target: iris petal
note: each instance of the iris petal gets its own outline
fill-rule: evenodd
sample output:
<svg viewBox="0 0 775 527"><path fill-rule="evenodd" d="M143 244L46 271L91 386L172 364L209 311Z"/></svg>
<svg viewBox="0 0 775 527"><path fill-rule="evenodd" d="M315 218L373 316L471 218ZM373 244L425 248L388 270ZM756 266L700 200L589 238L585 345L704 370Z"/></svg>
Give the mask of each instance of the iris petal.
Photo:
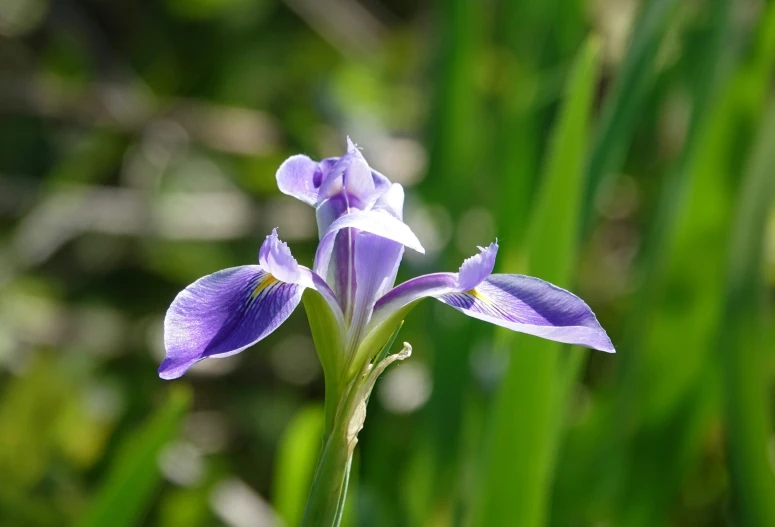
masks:
<svg viewBox="0 0 775 527"><path fill-rule="evenodd" d="M492 272L497 254L498 248L497 241L486 248L480 248L480 253L465 260L459 270L457 287L462 291L466 291L474 288L487 278Z"/></svg>
<svg viewBox="0 0 775 527"><path fill-rule="evenodd" d="M166 357L159 369L159 375L166 380L179 377L198 361L208 357L223 357L238 353L269 335L287 319L301 300L304 286L281 282L257 265L251 265L226 269L201 278L181 292L174 300L165 317L164 330Z"/></svg>
<svg viewBox="0 0 775 527"><path fill-rule="evenodd" d="M354 301L354 310L348 336L348 343L352 345L358 342L370 318L376 300L392 287L394 282L404 249L403 245L394 241L366 232L359 232L356 236L354 242L354 263L357 285Z"/></svg>
<svg viewBox="0 0 775 527"><path fill-rule="evenodd" d="M286 160L279 168L276 174L276 178L280 191L288 195L290 195L310 205L315 205L318 199L318 190L321 184L322 174L320 166L321 165L304 155L294 155Z"/></svg>
<svg viewBox="0 0 775 527"><path fill-rule="evenodd" d="M443 302L472 317L516 331L533 335L559 342L580 345L606 352L615 352L614 347L592 311L580 298L565 290L537 278L522 275L494 274L470 291L449 293L437 297Z"/></svg>
<svg viewBox="0 0 775 527"><path fill-rule="evenodd" d="M281 241L277 234L276 228L267 236L259 251L259 262L262 268L273 275L276 279L289 283L298 283L305 278L299 269L301 269L297 262L293 257L286 243Z"/></svg>
<svg viewBox="0 0 775 527"><path fill-rule="evenodd" d="M425 252L418 239L407 225L387 212L376 210L369 211L359 211L341 216L331 224L321 240L315 256L314 271L321 276L326 276L337 233L341 230L347 228L353 228L374 234L402 244L421 253Z"/></svg>
<svg viewBox="0 0 775 527"><path fill-rule="evenodd" d="M387 293L377 301L366 331L367 335L400 309L422 298L433 297L472 317L517 331L564 343L576 344L607 352L615 352L614 347L592 311L580 298L565 290L539 279L522 275L504 274L491 275L498 244L492 244L478 255L466 260L458 273L440 273L423 276L407 281Z"/></svg>
<svg viewBox="0 0 775 527"><path fill-rule="evenodd" d="M237 353L261 340L283 323L299 303L306 288L314 289L322 296L340 326L340 330L344 332L344 317L334 294L324 280L305 267L298 265L286 244L279 240L276 229L266 239L259 252L259 265L254 265L231 268L204 277L189 286L176 297L167 313L164 326L166 357L159 369L160 377L167 379L177 378L195 363L207 357L223 357Z"/></svg>
<svg viewBox="0 0 775 527"><path fill-rule="evenodd" d="M377 199L372 209L376 211L383 211L395 216L398 220L403 220L404 189L400 184L394 183L385 189L385 190Z"/></svg>

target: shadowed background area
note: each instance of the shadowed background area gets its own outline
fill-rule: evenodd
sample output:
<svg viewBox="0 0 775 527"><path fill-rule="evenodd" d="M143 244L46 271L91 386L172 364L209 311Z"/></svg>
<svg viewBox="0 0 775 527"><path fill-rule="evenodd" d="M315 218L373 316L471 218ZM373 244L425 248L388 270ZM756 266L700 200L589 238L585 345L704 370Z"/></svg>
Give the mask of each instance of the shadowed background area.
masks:
<svg viewBox="0 0 775 527"><path fill-rule="evenodd" d="M155 371L164 355L162 332L165 311L178 291L197 278L227 267L256 263L259 245L274 226L300 262L310 267L318 240L313 209L277 191L274 171L286 157L301 151L317 159L342 154L349 133L373 167L407 188L405 218L427 250L426 256L407 251L397 281L437 270L456 271L463 259L498 237L501 249L495 271L535 275L566 287L588 301L618 349L609 356L492 328L431 299L419 305L398 336L414 346L412 359L393 366L378 382L357 450L343 525L354 526L775 526L772 305L775 291L775 3L763 0L455 0L415 2L407 0L1 0L0 14L0 525L23 527L96 526L243 527L299 525L321 439L323 382L303 308L264 341L237 356L199 363L181 381L162 382Z"/></svg>

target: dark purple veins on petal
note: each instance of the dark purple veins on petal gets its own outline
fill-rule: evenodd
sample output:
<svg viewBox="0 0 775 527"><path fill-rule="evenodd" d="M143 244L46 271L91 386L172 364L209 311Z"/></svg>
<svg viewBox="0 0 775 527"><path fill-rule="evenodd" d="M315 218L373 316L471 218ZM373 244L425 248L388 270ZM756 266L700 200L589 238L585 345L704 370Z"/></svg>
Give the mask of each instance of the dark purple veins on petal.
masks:
<svg viewBox="0 0 775 527"><path fill-rule="evenodd" d="M175 378L180 376L191 366L203 358L227 356L239 352L260 340L276 329L291 313L300 301L304 286L281 282L271 277L256 264L223 270L203 278L188 287L176 297L167 313L165 320L165 346L167 355L158 372L164 378Z"/></svg>

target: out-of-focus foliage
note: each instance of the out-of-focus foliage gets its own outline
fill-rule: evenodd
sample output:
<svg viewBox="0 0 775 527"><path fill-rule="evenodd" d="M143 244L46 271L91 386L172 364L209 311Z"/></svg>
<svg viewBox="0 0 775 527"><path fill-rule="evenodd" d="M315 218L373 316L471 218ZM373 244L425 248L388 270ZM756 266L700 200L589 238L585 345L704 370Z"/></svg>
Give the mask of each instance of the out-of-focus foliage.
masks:
<svg viewBox="0 0 775 527"><path fill-rule="evenodd" d="M435 269L455 270L464 258L499 236L501 272L526 272L565 284L589 303L617 346L617 356L605 356L497 331L429 300L416 308L399 333L416 351L411 359L390 369L375 389L356 456L345 520L349 525L757 526L775 523L772 450L775 246L774 201L775 3L763 0L572 0L568 1L214 0L141 2L3 0L0 11L0 526L34 527L123 524L174 527L294 525L300 518L323 428L323 377L303 309L255 348L228 359L205 361L173 384L158 379L164 311L179 290L203 274L255 261L261 239L276 225L302 263L311 264L317 233L312 209L277 192L273 173L286 156L302 151L316 158L342 153L346 133L361 145L370 164L407 188L406 218L429 252L424 256L407 253L398 281Z"/></svg>

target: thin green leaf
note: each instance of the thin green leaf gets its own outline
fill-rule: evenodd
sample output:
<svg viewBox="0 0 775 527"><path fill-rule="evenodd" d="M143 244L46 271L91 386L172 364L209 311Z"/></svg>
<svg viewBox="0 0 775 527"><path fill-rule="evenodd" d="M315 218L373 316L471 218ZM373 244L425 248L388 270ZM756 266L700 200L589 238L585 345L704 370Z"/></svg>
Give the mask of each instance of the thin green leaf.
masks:
<svg viewBox="0 0 775 527"><path fill-rule="evenodd" d="M596 191L605 175L618 170L623 161L632 138L639 113L655 77L655 66L659 48L676 4L676 0L651 0L645 3L635 21L633 34L630 45L616 78L603 110L596 140L592 149L588 170L585 223L589 223L590 217L593 210L592 203Z"/></svg>
<svg viewBox="0 0 775 527"><path fill-rule="evenodd" d="M324 413L322 405L311 405L301 409L292 419L282 437L280 443L274 477L273 504L278 515L289 526L301 524L318 454L320 450L324 424Z"/></svg>
<svg viewBox="0 0 775 527"><path fill-rule="evenodd" d="M520 335L514 339L519 345L510 356L510 365L497 395L483 474L475 525L504 525L537 526L545 524L556 439L556 422L561 406L557 392L559 355L562 345ZM567 285L571 280L576 257L581 209L584 189L586 137L598 77L599 43L592 39L582 47L567 86L566 99L556 125L538 198L534 208L528 239L528 271L532 274L561 285Z"/></svg>
<svg viewBox="0 0 775 527"><path fill-rule="evenodd" d="M191 402L191 394L189 389L182 385L175 385L170 390L168 399L142 428L126 439L119 449L106 478L93 500L90 507L77 525L81 527L129 527L138 525L152 503L161 482L161 476L158 466L158 457L163 447L178 436L179 430Z"/></svg>
<svg viewBox="0 0 775 527"><path fill-rule="evenodd" d="M775 482L768 453L772 435L772 427L769 403L770 378L769 371L762 367L767 357L763 314L762 309L764 240L767 217L775 197L775 180L771 171L775 163L775 103L771 103L767 118L760 130L738 202L729 252L729 262L724 312L717 325L720 329L719 348L724 366L726 414L732 482L743 525L775 525Z"/></svg>

